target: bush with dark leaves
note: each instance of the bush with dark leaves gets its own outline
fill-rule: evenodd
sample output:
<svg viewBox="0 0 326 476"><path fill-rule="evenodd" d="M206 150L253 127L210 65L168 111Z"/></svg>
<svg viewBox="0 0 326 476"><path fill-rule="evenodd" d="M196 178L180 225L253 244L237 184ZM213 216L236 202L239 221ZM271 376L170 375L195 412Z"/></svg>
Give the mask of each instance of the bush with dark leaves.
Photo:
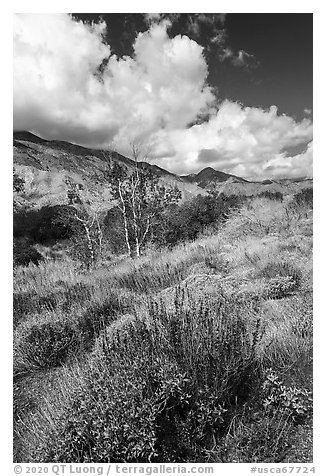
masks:
<svg viewBox="0 0 326 476"><path fill-rule="evenodd" d="M13 260L14 266L28 266L30 262L37 265L38 263L44 259L42 255L37 251L29 240L25 238L21 239L14 239L13 256Z"/></svg>
<svg viewBox="0 0 326 476"><path fill-rule="evenodd" d="M227 430L234 406L244 404L259 383L260 365L255 352L258 340L257 325L253 325L250 333L248 327L248 316L251 312L244 302L241 308L222 296L214 307L205 303L188 305L185 296L181 293L176 295L173 312L161 302L153 302L149 305L147 318L137 317L129 323L122 333L117 330L114 336L109 328L98 341L99 345L92 361L84 373L83 386L72 399L73 403L64 413L46 444L36 449L34 457L37 461L120 462L172 462L201 461L217 440L223 436Z"/></svg>

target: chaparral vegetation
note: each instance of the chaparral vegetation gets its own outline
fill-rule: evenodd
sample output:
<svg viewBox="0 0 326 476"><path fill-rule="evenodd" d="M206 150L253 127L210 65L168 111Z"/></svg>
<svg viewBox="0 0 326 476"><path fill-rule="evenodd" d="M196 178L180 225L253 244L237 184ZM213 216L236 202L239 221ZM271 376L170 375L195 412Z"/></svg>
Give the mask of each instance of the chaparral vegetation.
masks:
<svg viewBox="0 0 326 476"><path fill-rule="evenodd" d="M78 191L71 191L66 204L29 210L16 204L14 226L14 457L16 462L210 462L312 462L312 188L296 193L268 193L249 196L212 193L181 202L177 190L159 187L148 175L123 177L115 172L115 206L103 214L94 211ZM13 181L18 193L24 188L24 182L16 176Z"/></svg>

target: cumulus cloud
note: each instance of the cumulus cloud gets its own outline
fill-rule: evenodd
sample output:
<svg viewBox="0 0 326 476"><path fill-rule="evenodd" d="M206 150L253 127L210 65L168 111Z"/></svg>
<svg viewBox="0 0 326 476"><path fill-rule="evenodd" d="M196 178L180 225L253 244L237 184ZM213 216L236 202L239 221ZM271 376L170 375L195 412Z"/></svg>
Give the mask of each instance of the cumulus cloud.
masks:
<svg viewBox="0 0 326 476"><path fill-rule="evenodd" d="M166 21L169 28L177 26L184 33L199 43L204 42L206 52L213 53L221 61L229 60L231 65L247 70L255 68L259 65L259 61L254 55L242 50L236 51L228 45L228 36L226 28L224 26L226 18L226 14L212 13L173 13L153 14L145 14L145 18L148 24L158 23L162 21Z"/></svg>
<svg viewBox="0 0 326 476"><path fill-rule="evenodd" d="M251 179L285 176L312 175L312 121L307 118L298 123L291 117L278 114L275 105L267 110L249 107L230 101L225 101L216 109L217 99L207 84L208 67L203 54L203 47L187 36L178 35L172 38L168 36L169 19L152 22L149 29L135 38L133 55L118 58L104 41L105 23L88 25L65 14L38 15L32 14L16 14L14 28L14 128L32 131L46 138L66 140L89 146L104 147L114 141L118 151L128 155L130 140L142 137L152 144L151 161L180 174L196 172L208 165L217 169Z"/></svg>
<svg viewBox="0 0 326 476"><path fill-rule="evenodd" d="M284 115L278 115L276 105L267 110L259 108L245 107L240 104L226 100L221 105L217 113L212 115L207 122L187 129L168 132L160 132L156 142L158 152L162 143L169 144L169 151L174 150L174 155L170 154L166 159L160 158L160 164L180 173L185 170L191 173L209 165L214 168L250 179L267 178L273 176L286 176L293 177L311 175L312 171L312 124L310 120L306 119L298 123L291 117ZM292 156L288 154L289 147L304 145L302 152Z"/></svg>
<svg viewBox="0 0 326 476"><path fill-rule="evenodd" d="M119 59L111 53L110 46L102 42L106 24L88 25L65 14L35 15L17 14L15 18L14 49L14 125L16 129L29 129L49 137L66 139L90 145L104 145L114 139L121 148L123 140L132 135L148 134L161 128L182 128L195 119L200 112L205 112L215 99L210 89L205 83L208 71L201 46L186 36L170 39L167 33L167 23L154 24L146 33L140 33L135 40L133 57L126 56ZM99 67L105 63L100 74Z"/></svg>
<svg viewBox="0 0 326 476"><path fill-rule="evenodd" d="M265 166L265 172L266 176L271 176L275 178L292 177L312 177L313 161L313 141L309 142L305 151L301 153L291 157L287 157L282 153L277 155L270 160Z"/></svg>

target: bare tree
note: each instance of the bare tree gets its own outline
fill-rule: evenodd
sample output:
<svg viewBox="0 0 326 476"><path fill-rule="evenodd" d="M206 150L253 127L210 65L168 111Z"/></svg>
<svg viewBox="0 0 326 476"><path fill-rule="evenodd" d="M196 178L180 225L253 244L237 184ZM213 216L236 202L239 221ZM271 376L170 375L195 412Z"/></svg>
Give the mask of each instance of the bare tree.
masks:
<svg viewBox="0 0 326 476"><path fill-rule="evenodd" d="M69 205L73 205L73 214L69 217L70 221L73 220L80 225L81 230L83 230L83 238L84 238L87 250L85 260L89 266L94 265L96 260L102 256L103 246L103 233L101 223L102 221L101 216L103 213L101 209L92 196L79 187L68 179L67 180L68 190L67 194L69 201ZM78 234L78 239L80 239L80 234Z"/></svg>
<svg viewBox="0 0 326 476"><path fill-rule="evenodd" d="M158 175L153 173L150 166L145 161L149 154L150 149L147 144L142 141L132 141L130 145L133 162L133 166L131 170L119 164L109 156L109 162L110 166L109 179L113 196L122 215L124 227L125 240L129 256L134 257L140 257L143 248L148 239L151 230L159 218L160 214L167 206L177 202L181 197L181 192L176 188L166 187L160 183Z"/></svg>

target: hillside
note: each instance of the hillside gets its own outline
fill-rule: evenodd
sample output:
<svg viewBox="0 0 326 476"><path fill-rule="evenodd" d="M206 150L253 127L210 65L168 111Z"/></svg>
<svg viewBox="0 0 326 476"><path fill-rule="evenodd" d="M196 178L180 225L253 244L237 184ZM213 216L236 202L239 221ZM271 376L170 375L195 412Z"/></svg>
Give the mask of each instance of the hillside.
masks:
<svg viewBox="0 0 326 476"><path fill-rule="evenodd" d="M49 205L66 203L68 183L76 184L80 189L88 190L97 201L100 207L106 208L110 194L110 187L106 176L109 166L110 159L126 166L130 170L133 166L133 161L117 152L86 148L69 142L43 139L29 132L23 131L16 131L13 135L13 161L16 172L25 180L25 195L17 199L26 205L39 207ZM182 193L183 202L198 195L206 195L208 190L215 189L227 195L255 195L266 191L273 192L279 192L285 195L296 193L304 188L310 188L312 184L312 179L284 180L266 180L262 182L251 182L240 177L207 167L197 174L178 176L156 165L140 163L144 166L149 167L154 174L159 176L160 182L166 186L177 187Z"/></svg>
<svg viewBox="0 0 326 476"><path fill-rule="evenodd" d="M13 134L13 158L14 166L19 176L23 177L25 181L25 202L31 205L40 206L65 203L68 189L67 181L91 192L97 199L100 205L105 206L110 195L110 189L106 174L109 168L109 161L112 160L124 165L130 170L133 166L133 161L114 151L109 151L90 149L63 141L48 141L26 131L18 131ZM159 177L162 184L172 187L176 186L181 190L183 201L199 194L205 195L206 192L195 184L185 182L179 177L155 165L141 163L140 164L147 166Z"/></svg>
<svg viewBox="0 0 326 476"><path fill-rule="evenodd" d="M78 209L70 206L48 207L43 205L66 204L69 181L92 195L92 202L108 209L112 206L106 173L111 159L131 169L133 162L122 155L89 149L66 142L45 140L26 132L14 135L15 173L25 177L24 191L15 194L33 209L17 207L14 214L14 461L19 462L159 462L286 462L312 462L312 237L313 201L311 179L250 182L207 168L197 175L198 181L190 182L155 165L146 164L164 184L178 185L183 192L183 203L157 210L151 231L136 258L135 235L129 234L129 252L121 213L114 208L103 213L78 214ZM212 177L216 179L215 188L227 195L206 193L212 185ZM133 215L129 215L129 231L133 230ZM145 223L141 218L136 223L139 231ZM282 192L246 197L269 191Z"/></svg>
<svg viewBox="0 0 326 476"><path fill-rule="evenodd" d="M148 252L136 260L116 256L89 269L82 268L79 262L66 259L48 259L38 265L17 266L14 273L14 462L136 462L275 463L312 462L312 210L309 201L286 203L265 198L254 198L231 214L218 231L191 242L183 242L171 249L163 248Z"/></svg>
<svg viewBox="0 0 326 476"><path fill-rule="evenodd" d="M267 179L262 181L250 181L237 176L216 170L210 167L208 167L195 174L180 176L185 181L196 185L207 190L216 190L222 192L227 195L244 195L248 196L253 195L257 195L266 192L270 192L274 193L278 192L286 195L296 193L303 189L312 187L312 179L306 178L290 179L288 178L276 180Z"/></svg>
<svg viewBox="0 0 326 476"><path fill-rule="evenodd" d="M207 167L199 172L198 174L194 174L182 176L183 180L187 181L191 183L195 183L201 187L204 188L214 187L215 184L227 181L231 181L234 183L248 183L248 181L240 177L230 174L224 172L218 171L210 167Z"/></svg>

